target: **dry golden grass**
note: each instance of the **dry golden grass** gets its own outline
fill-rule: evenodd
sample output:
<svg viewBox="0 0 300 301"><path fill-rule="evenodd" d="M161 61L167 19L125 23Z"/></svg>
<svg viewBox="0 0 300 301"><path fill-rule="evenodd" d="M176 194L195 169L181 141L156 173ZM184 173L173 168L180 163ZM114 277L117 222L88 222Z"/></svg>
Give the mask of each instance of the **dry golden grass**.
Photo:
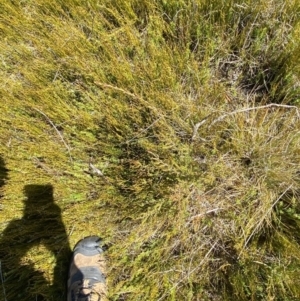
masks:
<svg viewBox="0 0 300 301"><path fill-rule="evenodd" d="M111 300L299 300L300 294L297 272L300 264L299 149L299 6L297 0L281 1L146 1L124 0L106 1L1 1L0 6L0 97L0 184L1 188L0 219L1 300L63 300L66 295L65 288L70 250L79 239L90 234L99 234L107 245L108 279ZM103 176L91 175L90 164L102 172Z"/></svg>

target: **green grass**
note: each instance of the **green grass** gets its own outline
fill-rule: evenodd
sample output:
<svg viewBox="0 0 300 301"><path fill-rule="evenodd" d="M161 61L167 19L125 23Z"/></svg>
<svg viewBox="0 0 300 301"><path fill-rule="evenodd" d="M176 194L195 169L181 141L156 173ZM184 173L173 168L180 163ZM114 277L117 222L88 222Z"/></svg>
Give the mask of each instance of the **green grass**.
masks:
<svg viewBox="0 0 300 301"><path fill-rule="evenodd" d="M70 248L82 237L92 234L99 234L109 247L107 253L110 300L298 300L300 296L298 273L300 266L300 217L299 188L300 141L299 104L300 100L299 59L300 6L296 0L281 1L239 0L233 1L179 0L49 1L28 1L0 1L0 150L1 160L0 239L1 271L3 278L1 300L63 300ZM90 163L102 171L105 177L91 176L88 172ZM50 186L54 195L43 195L36 201L36 194ZM26 206L26 192L34 206L29 210ZM29 193L24 187L32 187Z"/></svg>

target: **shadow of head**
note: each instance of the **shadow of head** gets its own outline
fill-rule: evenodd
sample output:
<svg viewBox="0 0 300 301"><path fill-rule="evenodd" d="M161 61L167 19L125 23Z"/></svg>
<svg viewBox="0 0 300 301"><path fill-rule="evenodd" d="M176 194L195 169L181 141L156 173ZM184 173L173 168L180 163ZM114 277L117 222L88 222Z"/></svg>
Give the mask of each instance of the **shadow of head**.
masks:
<svg viewBox="0 0 300 301"><path fill-rule="evenodd" d="M24 200L25 207L24 208L24 215L28 217L29 216L37 215L42 216L46 215L48 216L52 214L56 215L60 214L60 210L58 206L54 203L53 192L53 186L49 184L43 185L39 185L34 184L30 185L26 185L24 188L24 193L26 197Z"/></svg>
<svg viewBox="0 0 300 301"><path fill-rule="evenodd" d="M5 183L5 182L8 178L8 170L5 165L5 163L2 157L0 155L0 187L2 187Z"/></svg>
<svg viewBox="0 0 300 301"><path fill-rule="evenodd" d="M25 203L28 202L28 201L33 202L40 202L42 201L53 202L53 186L49 184L44 185L30 184L31 185L26 185L24 188L24 193L27 198L27 201L25 199Z"/></svg>

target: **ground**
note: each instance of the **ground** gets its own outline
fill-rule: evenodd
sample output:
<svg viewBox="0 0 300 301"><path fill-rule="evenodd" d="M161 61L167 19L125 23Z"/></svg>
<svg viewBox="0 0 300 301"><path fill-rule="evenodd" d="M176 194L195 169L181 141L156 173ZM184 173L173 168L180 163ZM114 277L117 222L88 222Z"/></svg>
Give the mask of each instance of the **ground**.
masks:
<svg viewBox="0 0 300 301"><path fill-rule="evenodd" d="M78 240L88 235L97 234L103 238L108 266L108 285L111 300L296 300L300 297L298 273L300 263L299 150L299 52L300 6L297 1L230 0L226 1L187 0L153 1L117 0L111 1L4 1L0 3L0 97L0 184L1 188L0 219L1 300L62 300L66 296L65 285L71 250Z"/></svg>

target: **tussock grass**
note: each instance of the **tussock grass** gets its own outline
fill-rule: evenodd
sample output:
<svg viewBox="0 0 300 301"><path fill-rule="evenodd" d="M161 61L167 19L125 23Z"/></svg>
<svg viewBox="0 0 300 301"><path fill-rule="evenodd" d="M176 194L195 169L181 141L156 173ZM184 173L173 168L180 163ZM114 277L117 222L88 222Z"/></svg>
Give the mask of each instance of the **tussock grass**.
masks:
<svg viewBox="0 0 300 301"><path fill-rule="evenodd" d="M65 298L64 286L71 249L80 238L92 234L101 235L108 247L108 281L111 300L298 300L300 295L297 273L300 264L299 243L299 73L299 5L297 1L133 1L45 1L5 1L0 4L0 96L0 129L1 238L0 249L4 294L3 300L55 300ZM91 176L89 169L90 162L105 176Z"/></svg>

